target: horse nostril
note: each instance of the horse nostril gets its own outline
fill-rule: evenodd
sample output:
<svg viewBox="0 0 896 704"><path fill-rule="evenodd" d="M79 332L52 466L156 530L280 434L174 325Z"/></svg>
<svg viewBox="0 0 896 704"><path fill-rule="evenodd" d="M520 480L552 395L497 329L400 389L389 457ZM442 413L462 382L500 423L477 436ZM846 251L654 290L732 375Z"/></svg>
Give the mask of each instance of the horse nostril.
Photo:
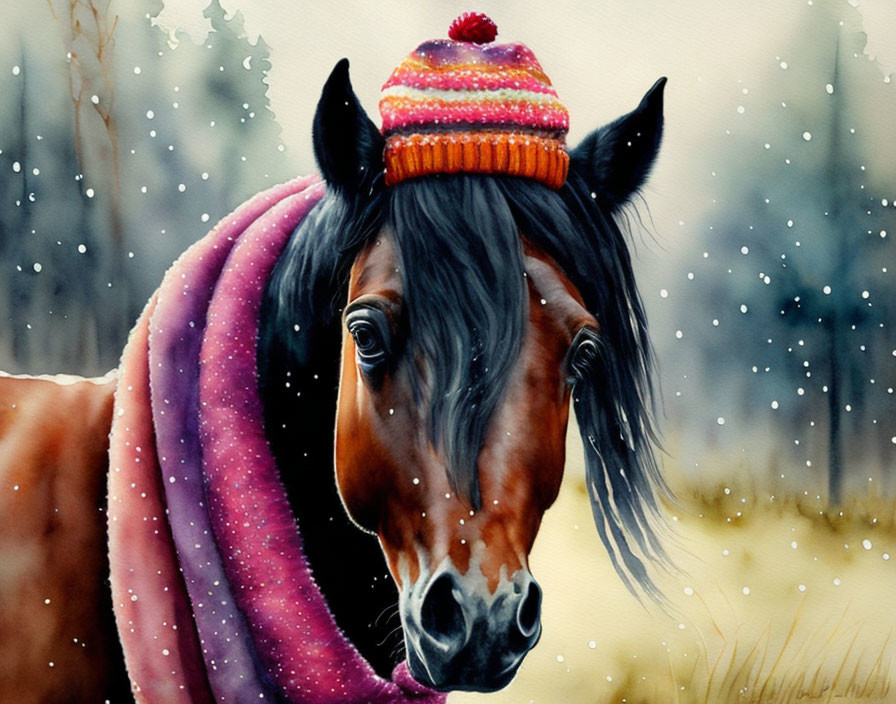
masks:
<svg viewBox="0 0 896 704"><path fill-rule="evenodd" d="M529 583L527 591L518 609L517 616L517 624L523 636L528 637L534 634L538 627L539 623L542 592L537 583L534 580Z"/></svg>
<svg viewBox="0 0 896 704"><path fill-rule="evenodd" d="M465 625L462 607L454 594L454 579L448 574L442 574L430 586L424 599L421 609L421 626L424 632L433 638L443 643L449 644L453 641L461 640L465 631Z"/></svg>

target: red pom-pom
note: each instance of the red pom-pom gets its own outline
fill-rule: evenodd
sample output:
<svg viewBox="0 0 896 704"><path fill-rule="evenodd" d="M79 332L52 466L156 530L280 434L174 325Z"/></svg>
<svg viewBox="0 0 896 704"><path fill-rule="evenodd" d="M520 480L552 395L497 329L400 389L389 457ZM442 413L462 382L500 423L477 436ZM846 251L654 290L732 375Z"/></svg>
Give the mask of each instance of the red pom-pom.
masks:
<svg viewBox="0 0 896 704"><path fill-rule="evenodd" d="M473 12L466 12L453 21L449 29L448 35L452 40L482 44L491 42L497 37L497 26L490 18L483 13Z"/></svg>

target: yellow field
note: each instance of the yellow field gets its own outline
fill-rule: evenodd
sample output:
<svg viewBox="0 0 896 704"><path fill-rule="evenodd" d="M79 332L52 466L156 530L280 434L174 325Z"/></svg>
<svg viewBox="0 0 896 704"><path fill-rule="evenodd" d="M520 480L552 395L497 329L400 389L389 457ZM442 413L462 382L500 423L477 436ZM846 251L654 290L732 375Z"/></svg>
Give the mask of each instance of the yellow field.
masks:
<svg viewBox="0 0 896 704"><path fill-rule="evenodd" d="M543 637L508 688L493 695L454 693L449 704L526 704L680 703L723 704L729 702L896 702L896 502L869 495L846 500L842 516L823 514L823 503L813 497L785 498L725 484L710 488L674 487L682 505L668 510L676 535L669 555L683 573L658 575L671 606L668 614L651 604L639 605L617 578L594 529L581 477L574 472L566 481L557 503L548 513L531 558L532 572L544 588Z"/></svg>

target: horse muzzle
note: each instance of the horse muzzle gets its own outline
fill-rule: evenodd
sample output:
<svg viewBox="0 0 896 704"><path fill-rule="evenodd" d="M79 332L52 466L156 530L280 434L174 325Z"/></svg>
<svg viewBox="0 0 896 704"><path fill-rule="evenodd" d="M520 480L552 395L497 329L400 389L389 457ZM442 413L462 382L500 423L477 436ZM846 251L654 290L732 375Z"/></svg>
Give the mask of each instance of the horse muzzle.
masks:
<svg viewBox="0 0 896 704"><path fill-rule="evenodd" d="M493 594L487 589L485 579L479 570L469 569L467 575L461 575L448 563L427 579L421 578L403 595L401 608L408 662L412 675L422 684L439 691L460 690L490 692L503 688L512 680L525 655L537 642L541 633L540 613L542 594L541 588L526 569L518 570L511 579L502 578Z"/></svg>

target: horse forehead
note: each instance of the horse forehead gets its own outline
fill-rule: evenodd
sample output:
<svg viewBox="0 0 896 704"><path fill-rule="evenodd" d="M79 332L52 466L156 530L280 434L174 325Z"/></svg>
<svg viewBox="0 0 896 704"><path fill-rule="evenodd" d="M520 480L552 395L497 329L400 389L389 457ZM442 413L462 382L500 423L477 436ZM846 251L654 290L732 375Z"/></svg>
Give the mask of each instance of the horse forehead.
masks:
<svg viewBox="0 0 896 704"><path fill-rule="evenodd" d="M584 326L598 327L598 323L594 315L587 309L580 292L551 257L524 240L524 266L530 286L530 297L538 299L539 308L558 325L570 341L577 331Z"/></svg>
<svg viewBox="0 0 896 704"><path fill-rule="evenodd" d="M552 258L527 240L522 238L525 268L530 284L530 298L539 299L545 313L571 337L580 328L586 325L598 327L597 320L587 309L578 290ZM357 256L351 270L349 290L349 302L365 294L374 293L397 299L403 298L403 290L398 253L393 237L387 227L373 239Z"/></svg>
<svg viewBox="0 0 896 704"><path fill-rule="evenodd" d="M349 297L350 301L361 295L371 293L378 293L382 295L402 295L402 285L398 257L393 238L386 232L382 232L375 237L357 256L351 270L349 289Z"/></svg>

